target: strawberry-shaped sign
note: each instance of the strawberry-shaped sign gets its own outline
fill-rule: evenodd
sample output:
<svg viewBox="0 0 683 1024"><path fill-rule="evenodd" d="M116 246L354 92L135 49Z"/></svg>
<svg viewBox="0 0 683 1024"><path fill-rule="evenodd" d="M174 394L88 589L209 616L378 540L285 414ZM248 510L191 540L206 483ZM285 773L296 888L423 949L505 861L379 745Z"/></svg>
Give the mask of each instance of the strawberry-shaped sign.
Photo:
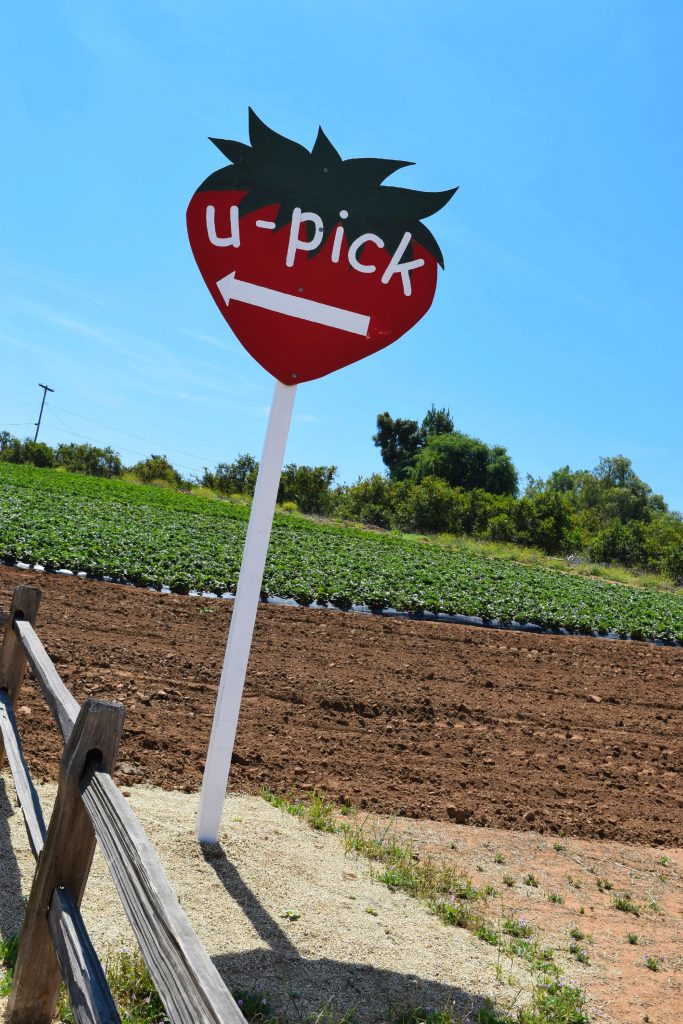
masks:
<svg viewBox="0 0 683 1024"><path fill-rule="evenodd" d="M430 309L436 286L437 266L444 263L437 241L421 221L441 209L457 191L423 192L382 184L391 173L410 164L404 161L370 158L342 159L321 128L311 151L271 130L250 109L249 122L250 145L228 140L211 139L231 164L212 173L193 195L186 214L191 248L204 279L221 312L244 347L272 375L287 386L318 378L388 346L413 326Z"/></svg>

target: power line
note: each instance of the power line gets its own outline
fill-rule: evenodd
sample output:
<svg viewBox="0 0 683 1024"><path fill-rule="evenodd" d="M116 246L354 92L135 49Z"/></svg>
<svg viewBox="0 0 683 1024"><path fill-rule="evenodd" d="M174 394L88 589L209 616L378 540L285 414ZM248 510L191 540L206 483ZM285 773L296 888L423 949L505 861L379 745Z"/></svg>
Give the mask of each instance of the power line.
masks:
<svg viewBox="0 0 683 1024"><path fill-rule="evenodd" d="M56 405L51 401L45 404L45 391L41 408L42 417L43 405L48 412L52 412L67 433L95 444L101 444L98 440L89 435L85 435L73 430L62 418L58 412L62 412L70 417L74 417L99 426L103 428L144 442L161 451L172 451L196 459L198 463L203 464L207 461L206 457L177 448L122 429L76 412ZM144 458L147 454L121 446L117 446L124 452ZM179 467L191 472L196 472L196 467L177 463ZM34 425L27 421L5 424L9 426L19 426ZM45 386L49 392L55 390Z"/></svg>
<svg viewBox="0 0 683 1024"><path fill-rule="evenodd" d="M51 402L48 408L57 409L67 414L84 420L93 423L106 429L111 430L142 441L160 449L174 451L201 461L203 461L203 457L196 454L185 451L150 439L121 429L72 411L56 406Z"/></svg>
<svg viewBox="0 0 683 1024"><path fill-rule="evenodd" d="M47 411L53 414L60 422L64 431L72 436L91 442L95 444L99 444L98 440L88 435L73 431L65 422L52 405L48 403ZM143 458L147 457L147 454L139 451L129 449L123 446L119 446L121 451ZM176 465L191 472L195 472L195 468L177 462Z"/></svg>

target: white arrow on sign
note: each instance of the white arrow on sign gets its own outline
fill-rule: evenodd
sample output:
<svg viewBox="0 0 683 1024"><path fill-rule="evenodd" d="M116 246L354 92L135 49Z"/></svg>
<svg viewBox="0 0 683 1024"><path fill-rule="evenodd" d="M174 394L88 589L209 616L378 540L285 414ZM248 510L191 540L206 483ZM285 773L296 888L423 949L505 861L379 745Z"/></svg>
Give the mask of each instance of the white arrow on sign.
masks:
<svg viewBox="0 0 683 1024"><path fill-rule="evenodd" d="M238 301L279 313L367 337L371 317L333 306L254 284L238 279L234 272L217 281L217 286L227 305L232 301Z"/></svg>

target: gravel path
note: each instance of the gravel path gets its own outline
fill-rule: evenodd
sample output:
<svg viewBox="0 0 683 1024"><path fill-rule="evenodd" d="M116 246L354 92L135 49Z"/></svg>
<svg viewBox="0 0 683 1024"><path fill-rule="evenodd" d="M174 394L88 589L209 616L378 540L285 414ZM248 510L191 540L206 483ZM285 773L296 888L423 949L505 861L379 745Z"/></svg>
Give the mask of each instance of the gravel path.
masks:
<svg viewBox="0 0 683 1024"><path fill-rule="evenodd" d="M418 902L371 879L369 862L345 853L338 837L319 833L257 797L232 794L226 802L219 845L202 852L192 835L198 796L143 786L130 788L130 802L157 849L181 903L227 984L233 989L262 985L272 1003L294 1020L329 1004L338 1014L353 1007L359 1022L385 1021L392 1011L405 1006L451 1006L474 1013L484 997L503 1005L524 998L516 987L496 981L496 951L461 929L445 927ZM33 865L14 791L6 773L0 781L0 935L17 932L22 916L21 893L29 892ZM100 955L134 942L104 864L97 854L83 905L84 917ZM54 785L39 787L46 815L54 798ZM514 967L518 988L528 987L529 980L521 964ZM284 916L287 910L300 915L295 921Z"/></svg>

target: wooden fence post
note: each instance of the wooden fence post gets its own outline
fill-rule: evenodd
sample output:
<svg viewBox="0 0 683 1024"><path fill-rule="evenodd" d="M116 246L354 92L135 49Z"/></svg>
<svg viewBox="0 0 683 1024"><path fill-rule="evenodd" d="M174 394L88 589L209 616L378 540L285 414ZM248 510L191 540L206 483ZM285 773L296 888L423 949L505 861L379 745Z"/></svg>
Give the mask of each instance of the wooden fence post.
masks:
<svg viewBox="0 0 683 1024"><path fill-rule="evenodd" d="M14 631L14 621L19 618L35 623L41 598L41 591L37 588L23 585L15 588L8 620L5 627L3 643L0 649L0 689L7 689L12 707L16 707L22 683L27 660L21 643ZM4 745L0 736L0 769L5 759Z"/></svg>
<svg viewBox="0 0 683 1024"><path fill-rule="evenodd" d="M19 951L6 1018L7 1024L48 1024L52 1021L59 993L61 974L48 928L48 914L55 889L62 886L69 889L77 906L80 906L96 844L94 829L80 796L79 783L89 759L95 757L106 772L111 772L116 759L125 713L120 704L88 699L83 705L61 759L58 791L44 846L39 858L19 942Z"/></svg>

